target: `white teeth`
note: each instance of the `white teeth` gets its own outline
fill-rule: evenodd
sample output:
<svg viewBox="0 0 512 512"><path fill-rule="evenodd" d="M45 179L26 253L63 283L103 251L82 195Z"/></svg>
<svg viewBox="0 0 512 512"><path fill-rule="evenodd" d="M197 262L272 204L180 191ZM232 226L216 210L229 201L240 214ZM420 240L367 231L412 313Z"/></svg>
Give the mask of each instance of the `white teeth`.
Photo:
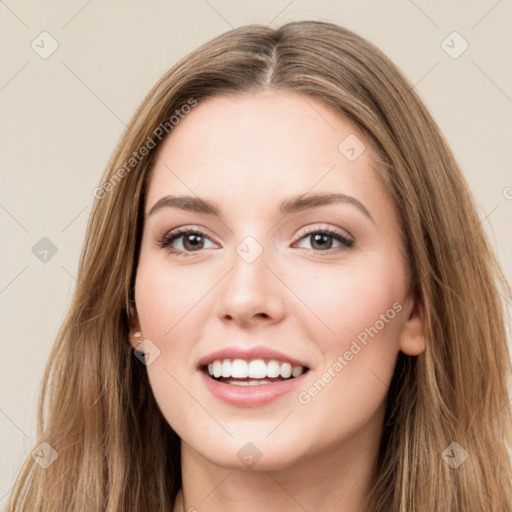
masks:
<svg viewBox="0 0 512 512"><path fill-rule="evenodd" d="M237 378L247 378L249 375L249 371L247 362L241 359L236 359L232 361L231 375L232 377Z"/></svg>
<svg viewBox="0 0 512 512"><path fill-rule="evenodd" d="M280 373L280 365L278 361L272 360L266 365L266 373L267 377L271 378L275 378L279 377Z"/></svg>
<svg viewBox="0 0 512 512"><path fill-rule="evenodd" d="M209 374L215 376L213 377L218 378L221 376L222 372L222 364L220 360L216 360L212 362L213 366L213 373L211 372L209 366L208 368Z"/></svg>
<svg viewBox="0 0 512 512"><path fill-rule="evenodd" d="M270 381L266 380L252 380L248 381L240 380L227 380L226 382L229 384L242 386L261 385L266 384L270 384Z"/></svg>
<svg viewBox="0 0 512 512"><path fill-rule="evenodd" d="M231 360L227 359L222 361L221 374L222 377L226 378L231 376Z"/></svg>
<svg viewBox="0 0 512 512"><path fill-rule="evenodd" d="M262 379L266 377L266 365L264 361L260 359L256 360L249 361L249 378Z"/></svg>
<svg viewBox="0 0 512 512"><path fill-rule="evenodd" d="M280 376L284 379L294 378L300 376L304 371L304 367L286 362L282 363L276 360L271 360L266 362L262 359L256 359L248 361L241 359L218 359L208 364L207 369L210 376L217 378L250 379L255 379L248 381L227 381L232 384L243 385L252 385L268 383L264 378L276 378Z"/></svg>
<svg viewBox="0 0 512 512"><path fill-rule="evenodd" d="M292 365L289 363L282 363L281 366L280 373L282 378L289 378L292 374Z"/></svg>
<svg viewBox="0 0 512 512"><path fill-rule="evenodd" d="M303 372L303 368L300 366L294 366L292 371L292 375L294 378L300 376L302 373Z"/></svg>

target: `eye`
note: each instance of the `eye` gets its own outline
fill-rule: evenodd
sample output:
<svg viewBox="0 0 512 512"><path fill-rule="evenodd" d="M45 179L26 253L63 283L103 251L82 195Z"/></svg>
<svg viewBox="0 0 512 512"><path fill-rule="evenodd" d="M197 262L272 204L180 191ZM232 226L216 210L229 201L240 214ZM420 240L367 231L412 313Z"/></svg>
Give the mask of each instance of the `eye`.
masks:
<svg viewBox="0 0 512 512"><path fill-rule="evenodd" d="M300 236L300 240L309 240L312 248L308 251L317 253L329 251L331 255L331 249L346 250L352 247L354 243L354 240L344 233L340 231L330 228L323 228L321 229L310 230ZM332 246L337 242L338 246Z"/></svg>
<svg viewBox="0 0 512 512"><path fill-rule="evenodd" d="M161 248L165 248L172 254L179 256L190 256L190 253L196 252L209 247L205 247L205 242L211 240L205 232L197 228L178 228L164 235L157 243ZM316 254L326 252L332 254L331 249L346 250L353 246L354 240L344 233L340 231L330 228L318 228L301 234L299 241L304 240L310 240L312 248L307 250ZM177 245L182 247L175 247L178 241ZM338 242L338 246L334 245Z"/></svg>
<svg viewBox="0 0 512 512"><path fill-rule="evenodd" d="M205 240L211 241L209 237L202 231L196 228L179 228L166 234L157 242L160 247L167 248L170 253L182 256L190 256L186 253L195 252L208 247L205 247ZM175 248L174 243L182 239L178 245L182 247Z"/></svg>

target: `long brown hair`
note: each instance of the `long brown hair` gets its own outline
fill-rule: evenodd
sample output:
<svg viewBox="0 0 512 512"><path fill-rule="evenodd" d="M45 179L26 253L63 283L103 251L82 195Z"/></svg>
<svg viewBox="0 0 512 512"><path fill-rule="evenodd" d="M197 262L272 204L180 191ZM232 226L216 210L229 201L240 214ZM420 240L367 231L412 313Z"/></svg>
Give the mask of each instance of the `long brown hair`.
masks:
<svg viewBox="0 0 512 512"><path fill-rule="evenodd" d="M511 512L512 504L512 469L507 447L511 446L512 420L505 381L512 371L507 344L503 305L497 290L510 298L510 292L487 241L468 188L448 145L408 80L375 46L347 29L326 22L290 22L277 30L257 25L242 26L215 38L180 61L160 79L137 110L109 161L90 217L71 307L59 332L46 369L38 414L38 446L46 441L59 456L45 469L28 457L12 494L9 511L48 510L171 511L181 483L180 441L162 415L154 399L144 366L134 356L128 340L129 323L133 308L133 288L143 224L144 199L150 171L163 134L171 136L177 110L215 95L252 93L264 89L282 89L323 100L356 126L379 155L383 179L398 212L412 291L424 308L428 347L416 358L400 353L390 390L376 477L367 506L372 512L469 511Z"/></svg>

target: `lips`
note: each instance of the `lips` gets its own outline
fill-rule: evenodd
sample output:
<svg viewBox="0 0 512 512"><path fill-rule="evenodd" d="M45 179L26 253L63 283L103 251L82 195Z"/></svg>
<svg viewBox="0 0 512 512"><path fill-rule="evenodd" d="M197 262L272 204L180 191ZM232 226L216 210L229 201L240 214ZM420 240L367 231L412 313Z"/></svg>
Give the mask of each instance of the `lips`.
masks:
<svg viewBox="0 0 512 512"><path fill-rule="evenodd" d="M218 398L232 405L243 407L255 407L267 404L288 393L298 385L310 368L306 362L268 347L259 346L250 348L227 347L204 356L199 360L198 365L203 381L208 389Z"/></svg>

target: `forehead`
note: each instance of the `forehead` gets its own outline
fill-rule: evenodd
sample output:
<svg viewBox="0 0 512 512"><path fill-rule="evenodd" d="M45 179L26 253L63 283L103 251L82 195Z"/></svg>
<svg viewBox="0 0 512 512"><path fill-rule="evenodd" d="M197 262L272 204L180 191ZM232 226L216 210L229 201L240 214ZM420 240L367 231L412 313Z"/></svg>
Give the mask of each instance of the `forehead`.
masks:
<svg viewBox="0 0 512 512"><path fill-rule="evenodd" d="M363 194L371 202L384 192L376 175L373 151L356 128L330 106L318 99L285 91L266 91L254 94L214 97L200 103L176 125L160 149L149 184L146 212L165 193L196 195L220 200L240 198L254 206L261 198L282 197L302 193L322 191L336 191L357 196Z"/></svg>

